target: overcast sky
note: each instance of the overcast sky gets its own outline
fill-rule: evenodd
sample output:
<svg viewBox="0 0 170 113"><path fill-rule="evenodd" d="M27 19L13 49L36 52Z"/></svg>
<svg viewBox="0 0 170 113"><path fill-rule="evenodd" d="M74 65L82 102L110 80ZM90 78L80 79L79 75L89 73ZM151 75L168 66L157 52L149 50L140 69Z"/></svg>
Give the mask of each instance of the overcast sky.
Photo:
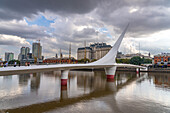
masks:
<svg viewBox="0 0 170 113"><path fill-rule="evenodd" d="M14 52L15 59L18 58L18 55L22 46L26 46L32 48L32 43L40 39L43 47L43 54L45 58L50 57L54 57L57 52L59 54L60 47L66 57L68 54L68 50L70 42L72 45L72 55L76 57L77 48L84 46L84 41L87 41L87 46L91 43L98 42L105 42L109 44L113 45L116 40L119 36L129 21L130 25L126 35L122 43L119 51L121 51L124 53L137 53L139 50L139 42L140 44L140 49L141 53L146 54L150 53L153 55L163 52L170 52L170 0L0 0L0 58L4 58L5 52Z"/></svg>

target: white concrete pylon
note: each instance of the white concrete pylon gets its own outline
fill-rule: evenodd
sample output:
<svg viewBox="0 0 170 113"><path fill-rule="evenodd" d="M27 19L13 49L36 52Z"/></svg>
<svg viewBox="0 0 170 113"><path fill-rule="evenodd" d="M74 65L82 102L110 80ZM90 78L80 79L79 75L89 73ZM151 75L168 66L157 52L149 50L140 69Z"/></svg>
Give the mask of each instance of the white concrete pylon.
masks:
<svg viewBox="0 0 170 113"><path fill-rule="evenodd" d="M130 24L128 24L118 39L115 43L111 50L102 58L90 64L113 64L117 62L115 61L118 50L121 43L123 39L129 25Z"/></svg>
<svg viewBox="0 0 170 113"><path fill-rule="evenodd" d="M140 68L136 68L136 73L139 74L140 70Z"/></svg>
<svg viewBox="0 0 170 113"><path fill-rule="evenodd" d="M108 83L110 81L114 81L114 78L116 70L117 67L115 66L109 68L105 68L105 71L107 78Z"/></svg>
<svg viewBox="0 0 170 113"><path fill-rule="evenodd" d="M67 83L69 70L61 70L61 86L67 86Z"/></svg>

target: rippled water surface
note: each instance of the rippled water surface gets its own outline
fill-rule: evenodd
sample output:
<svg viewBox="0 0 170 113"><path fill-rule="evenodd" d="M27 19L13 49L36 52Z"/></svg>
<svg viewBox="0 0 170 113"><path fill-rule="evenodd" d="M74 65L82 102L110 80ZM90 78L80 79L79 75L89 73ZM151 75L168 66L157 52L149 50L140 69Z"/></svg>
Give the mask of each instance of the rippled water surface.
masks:
<svg viewBox="0 0 170 113"><path fill-rule="evenodd" d="M4 76L0 76L0 112L19 113L39 113L43 112L50 113L55 113L57 112L62 113L66 113L70 112L75 113L101 113L105 112L110 113L170 113L170 74L154 73L142 73L139 75L135 73L131 72L121 72L117 71L114 80L107 80L104 71L70 71L67 86L61 86L60 75L62 74L58 71L52 71L50 72L42 72L26 74Z"/></svg>

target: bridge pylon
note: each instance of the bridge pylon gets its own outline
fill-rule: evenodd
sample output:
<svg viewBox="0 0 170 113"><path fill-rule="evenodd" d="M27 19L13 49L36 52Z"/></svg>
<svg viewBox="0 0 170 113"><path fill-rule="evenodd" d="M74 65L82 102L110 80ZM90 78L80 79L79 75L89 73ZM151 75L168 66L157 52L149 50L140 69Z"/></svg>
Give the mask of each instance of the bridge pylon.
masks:
<svg viewBox="0 0 170 113"><path fill-rule="evenodd" d="M113 82L114 80L114 78L117 66L116 68L116 66L112 66L114 67L105 68L105 72L107 77L107 81L109 82Z"/></svg>
<svg viewBox="0 0 170 113"><path fill-rule="evenodd" d="M67 83L69 70L61 70L61 86L67 86Z"/></svg>

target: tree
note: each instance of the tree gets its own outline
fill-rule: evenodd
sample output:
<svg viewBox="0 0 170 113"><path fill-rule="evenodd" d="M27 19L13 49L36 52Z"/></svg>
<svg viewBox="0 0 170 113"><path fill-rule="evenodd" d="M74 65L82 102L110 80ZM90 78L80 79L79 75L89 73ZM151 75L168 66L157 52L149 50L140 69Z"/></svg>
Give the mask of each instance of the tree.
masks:
<svg viewBox="0 0 170 113"><path fill-rule="evenodd" d="M130 60L130 63L136 65L142 65L140 64L144 61L138 56L134 56L136 57L132 57Z"/></svg>
<svg viewBox="0 0 170 113"><path fill-rule="evenodd" d="M119 63L124 63L129 64L130 63L130 59L116 59L116 62Z"/></svg>
<svg viewBox="0 0 170 113"><path fill-rule="evenodd" d="M18 65L20 61L18 60L13 59L15 60L11 60L7 63L10 64L14 64L16 61Z"/></svg>
<svg viewBox="0 0 170 113"><path fill-rule="evenodd" d="M152 60L150 59L144 59L144 63L147 64L153 63L152 62Z"/></svg>
<svg viewBox="0 0 170 113"><path fill-rule="evenodd" d="M92 60L90 61L92 62L96 61L98 60L94 59Z"/></svg>
<svg viewBox="0 0 170 113"><path fill-rule="evenodd" d="M90 60L86 58L87 59L83 59L77 61L80 63L90 62Z"/></svg>

